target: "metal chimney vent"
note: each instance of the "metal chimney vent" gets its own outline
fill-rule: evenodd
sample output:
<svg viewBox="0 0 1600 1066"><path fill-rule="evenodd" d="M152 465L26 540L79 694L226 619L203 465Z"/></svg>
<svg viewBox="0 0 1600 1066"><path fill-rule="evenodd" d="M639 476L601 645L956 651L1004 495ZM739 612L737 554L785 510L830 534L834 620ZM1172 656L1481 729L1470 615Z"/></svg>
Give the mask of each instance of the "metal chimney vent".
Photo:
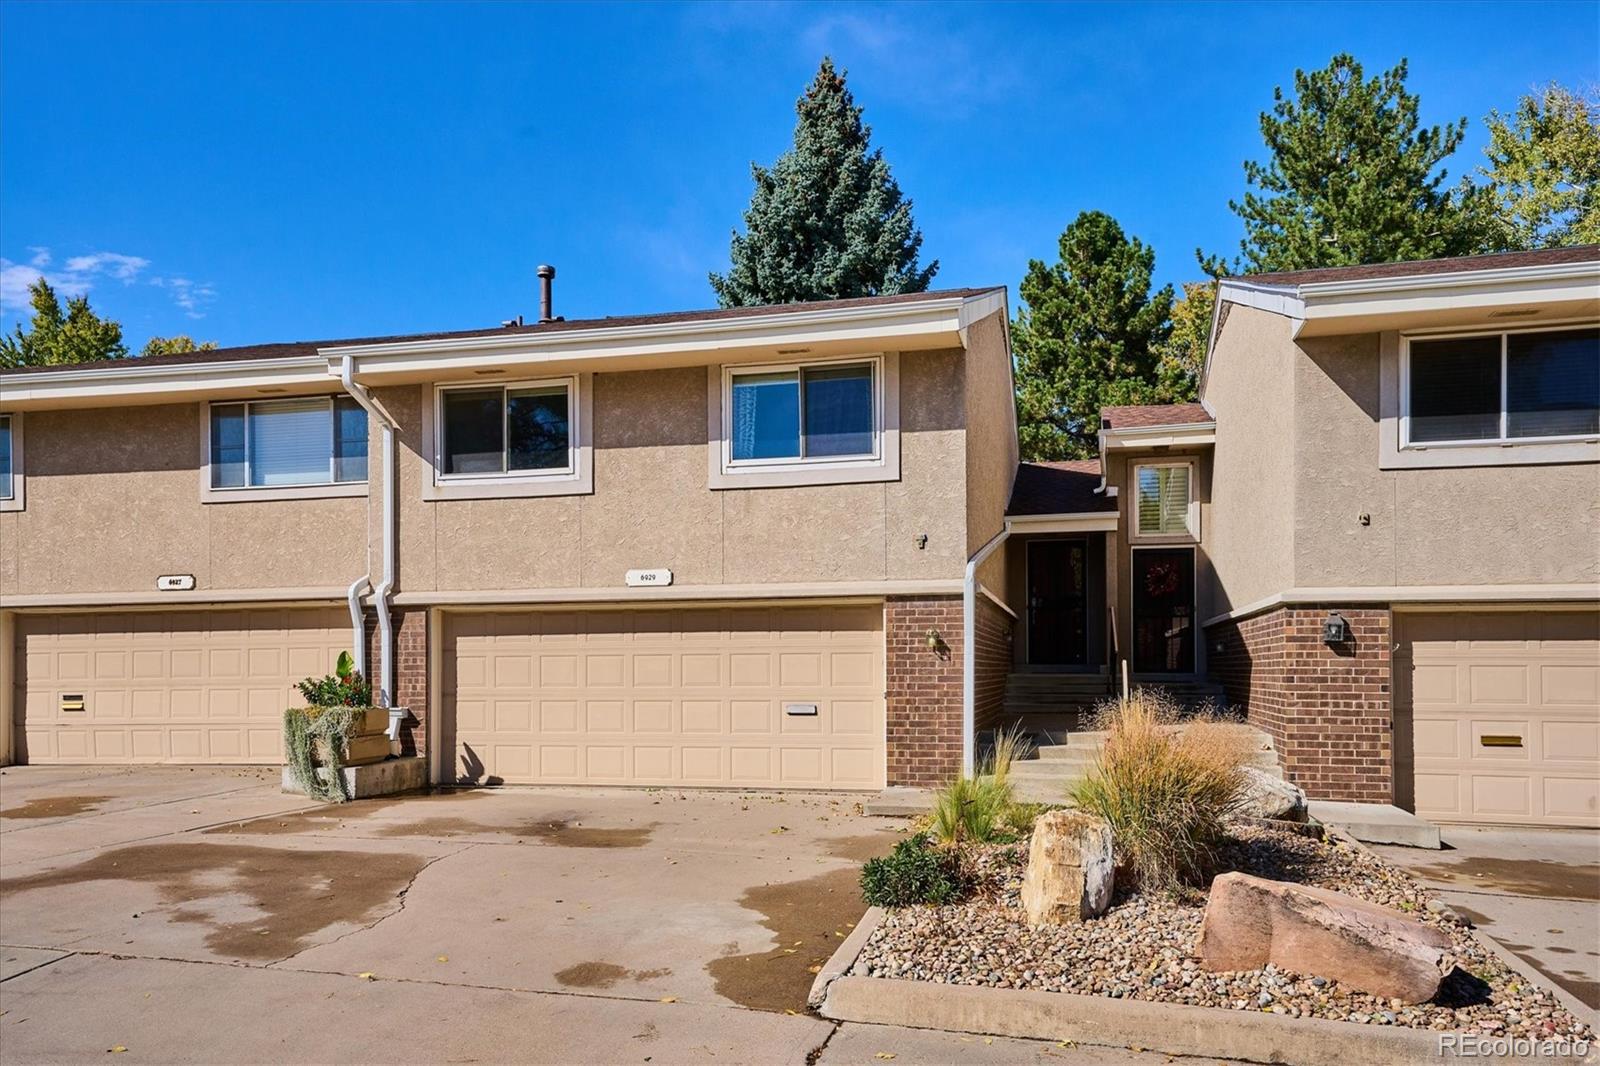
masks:
<svg viewBox="0 0 1600 1066"><path fill-rule="evenodd" d="M557 320L552 314L552 282L556 275L556 271L553 266L546 264L541 264L536 268L536 273L540 280L540 323L549 323Z"/></svg>

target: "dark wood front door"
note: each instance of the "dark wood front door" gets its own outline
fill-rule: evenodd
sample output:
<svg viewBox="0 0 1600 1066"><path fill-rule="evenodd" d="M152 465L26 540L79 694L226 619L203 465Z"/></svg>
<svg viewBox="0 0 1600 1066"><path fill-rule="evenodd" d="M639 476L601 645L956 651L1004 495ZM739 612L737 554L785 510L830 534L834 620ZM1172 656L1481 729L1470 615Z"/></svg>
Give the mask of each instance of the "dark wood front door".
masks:
<svg viewBox="0 0 1600 1066"><path fill-rule="evenodd" d="M1186 674L1195 672L1194 550L1190 548L1135 549L1132 554L1133 671L1144 673Z"/></svg>
<svg viewBox="0 0 1600 1066"><path fill-rule="evenodd" d="M1080 539L1030 541L1027 546L1028 663L1035 665L1087 665L1086 542Z"/></svg>

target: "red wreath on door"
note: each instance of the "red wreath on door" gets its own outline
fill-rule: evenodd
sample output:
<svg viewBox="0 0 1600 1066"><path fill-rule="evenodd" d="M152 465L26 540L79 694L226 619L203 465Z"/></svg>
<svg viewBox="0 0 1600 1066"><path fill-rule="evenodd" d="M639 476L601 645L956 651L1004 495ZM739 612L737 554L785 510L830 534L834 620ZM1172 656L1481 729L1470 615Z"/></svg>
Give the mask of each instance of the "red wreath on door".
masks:
<svg viewBox="0 0 1600 1066"><path fill-rule="evenodd" d="M1151 596L1158 597L1171 595L1178 591L1181 578L1178 566L1170 563L1155 563L1146 571L1146 591Z"/></svg>

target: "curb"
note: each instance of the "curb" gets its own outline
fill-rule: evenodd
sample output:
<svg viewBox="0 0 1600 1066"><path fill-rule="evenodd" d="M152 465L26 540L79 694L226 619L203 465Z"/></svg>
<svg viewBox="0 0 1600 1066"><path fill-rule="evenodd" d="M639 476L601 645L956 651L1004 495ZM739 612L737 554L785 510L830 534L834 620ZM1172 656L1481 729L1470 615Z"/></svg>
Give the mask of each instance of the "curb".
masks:
<svg viewBox="0 0 1600 1066"><path fill-rule="evenodd" d="M1491 949L1509 967L1530 983L1550 992L1558 1002L1577 1018L1590 1026L1593 1030L1600 1034L1600 1011L1590 1007L1517 954L1495 937L1474 923L1467 922L1467 926L1475 936ZM1341 834L1342 840L1384 863L1390 861L1374 853L1365 843L1347 834ZM1439 892L1450 890L1441 886L1425 884L1408 871L1404 871L1437 898Z"/></svg>
<svg viewBox="0 0 1600 1066"><path fill-rule="evenodd" d="M853 931L820 969L808 994L807 1003L813 1010L820 1010L825 1001L829 987L848 972L871 936L886 915L885 908L874 906L869 908L858 922Z"/></svg>
<svg viewBox="0 0 1600 1066"><path fill-rule="evenodd" d="M1262 1013L1041 991L943 985L924 981L842 976L828 983L820 1013L832 1020L951 1030L1008 1037L1065 1041L1121 1048L1136 1047L1170 1054L1311 1066L1347 1066L1351 1063L1428 1061L1440 1058L1441 1033L1400 1027L1363 1026L1323 1019L1293 1019Z"/></svg>

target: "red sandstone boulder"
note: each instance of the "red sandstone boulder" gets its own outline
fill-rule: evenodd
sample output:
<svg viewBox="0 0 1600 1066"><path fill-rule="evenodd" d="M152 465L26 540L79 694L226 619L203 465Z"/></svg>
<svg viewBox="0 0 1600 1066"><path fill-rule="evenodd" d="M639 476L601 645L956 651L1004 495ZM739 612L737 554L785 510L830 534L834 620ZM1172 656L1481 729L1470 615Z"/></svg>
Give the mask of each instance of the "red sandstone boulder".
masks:
<svg viewBox="0 0 1600 1066"><path fill-rule="evenodd" d="M1213 971L1254 970L1268 964L1300 974L1325 977L1360 991L1409 1003L1422 1003L1435 996L1443 976L1443 957L1453 944L1448 933L1394 910L1328 890L1229 872L1213 880L1196 949L1203 968Z"/></svg>

